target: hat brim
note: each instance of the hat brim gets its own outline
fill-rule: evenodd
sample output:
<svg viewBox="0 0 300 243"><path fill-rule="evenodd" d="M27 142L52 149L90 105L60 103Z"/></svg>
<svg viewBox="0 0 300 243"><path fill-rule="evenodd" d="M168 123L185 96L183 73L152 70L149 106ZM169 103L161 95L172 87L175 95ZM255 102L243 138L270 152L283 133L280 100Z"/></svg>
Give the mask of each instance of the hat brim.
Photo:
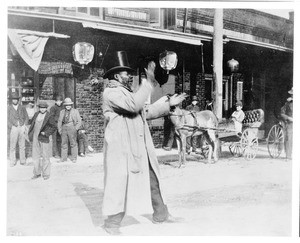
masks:
<svg viewBox="0 0 300 243"><path fill-rule="evenodd" d="M67 102L69 103L65 103L62 105L72 105L74 103L72 102Z"/></svg>
<svg viewBox="0 0 300 243"><path fill-rule="evenodd" d="M111 74L115 72L125 71L133 73L131 72L135 72L135 70L129 67L125 66L117 66L115 67L114 67L110 69L104 74L103 78L105 79Z"/></svg>

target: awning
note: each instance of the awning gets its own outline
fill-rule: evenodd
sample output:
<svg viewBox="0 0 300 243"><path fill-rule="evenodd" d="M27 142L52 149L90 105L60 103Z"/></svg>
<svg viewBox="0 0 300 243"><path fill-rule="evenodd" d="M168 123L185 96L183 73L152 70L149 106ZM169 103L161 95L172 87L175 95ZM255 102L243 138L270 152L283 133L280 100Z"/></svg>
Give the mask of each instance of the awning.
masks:
<svg viewBox="0 0 300 243"><path fill-rule="evenodd" d="M19 54L23 59L33 70L37 71L39 67L43 54L45 46L49 38L49 37L62 38L69 38L69 36L55 33L51 32L50 33L27 30L13 29L8 29L8 35L11 42Z"/></svg>
<svg viewBox="0 0 300 243"><path fill-rule="evenodd" d="M202 45L201 41L201 37L196 35L178 32L169 30L165 30L152 28L139 26L123 24L110 22L83 22L82 25L86 28L91 28L103 30L113 32L125 34L145 37L173 41L175 41L187 44L196 45Z"/></svg>
<svg viewBox="0 0 300 243"><path fill-rule="evenodd" d="M294 49L286 47L273 44L269 43L256 41L254 40L244 39L232 36L226 35L226 39L227 41L231 41L241 43L246 44L263 47L266 48L272 49L280 51L288 52L292 53Z"/></svg>

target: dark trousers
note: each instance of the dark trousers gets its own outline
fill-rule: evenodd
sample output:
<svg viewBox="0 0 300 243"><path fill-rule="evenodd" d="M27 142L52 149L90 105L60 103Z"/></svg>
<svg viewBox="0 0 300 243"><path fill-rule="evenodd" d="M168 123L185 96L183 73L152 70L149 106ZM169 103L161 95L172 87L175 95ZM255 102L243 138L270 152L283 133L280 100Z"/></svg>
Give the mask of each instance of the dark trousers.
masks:
<svg viewBox="0 0 300 243"><path fill-rule="evenodd" d="M78 140L79 154L83 153L84 155L88 149L88 136L80 130L78 132Z"/></svg>
<svg viewBox="0 0 300 243"><path fill-rule="evenodd" d="M60 156L61 152L61 136L58 132L57 129L52 135L52 152L53 156Z"/></svg>
<svg viewBox="0 0 300 243"><path fill-rule="evenodd" d="M165 117L164 128L164 135L163 146L165 147L172 148L174 140L175 132L175 128L169 117Z"/></svg>
<svg viewBox="0 0 300 243"><path fill-rule="evenodd" d="M154 212L152 216L154 221L161 222L165 221L168 217L169 213L167 207L164 203L161 194L159 186L159 183L155 173L152 168L152 167L149 161L149 173L150 179L151 197L152 205ZM120 212L120 213L113 215L109 215L104 224L106 228L116 228L120 227L121 222L125 215L125 212Z"/></svg>
<svg viewBox="0 0 300 243"><path fill-rule="evenodd" d="M61 159L64 161L66 161L68 156L68 142L70 142L71 152L71 160L76 160L77 158L78 153L77 138L77 131L74 125L63 125L62 128L62 132L61 136L62 140L61 151Z"/></svg>
<svg viewBox="0 0 300 243"><path fill-rule="evenodd" d="M192 150L195 151L196 151L196 148L199 147L198 141L199 141L200 136L189 136L191 137L187 137L186 142L187 147L186 150L188 151L192 145Z"/></svg>

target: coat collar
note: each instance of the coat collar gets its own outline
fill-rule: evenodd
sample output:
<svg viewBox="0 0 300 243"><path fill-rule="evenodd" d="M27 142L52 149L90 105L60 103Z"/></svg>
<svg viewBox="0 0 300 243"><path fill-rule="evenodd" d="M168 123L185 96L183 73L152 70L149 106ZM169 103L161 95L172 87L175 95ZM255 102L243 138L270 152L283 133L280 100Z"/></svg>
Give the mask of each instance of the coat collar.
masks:
<svg viewBox="0 0 300 243"><path fill-rule="evenodd" d="M107 87L111 88L122 87L128 90L128 91L132 92L131 88L127 86L126 86L119 82L115 80L109 80L109 82L107 86Z"/></svg>

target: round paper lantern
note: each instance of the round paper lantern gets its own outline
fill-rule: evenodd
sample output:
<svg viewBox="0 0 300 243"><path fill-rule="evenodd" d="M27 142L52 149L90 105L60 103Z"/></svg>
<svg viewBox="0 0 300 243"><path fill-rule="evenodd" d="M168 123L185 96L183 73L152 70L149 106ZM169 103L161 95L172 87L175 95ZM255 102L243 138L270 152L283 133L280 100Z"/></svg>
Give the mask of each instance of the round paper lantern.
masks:
<svg viewBox="0 0 300 243"><path fill-rule="evenodd" d="M161 68L162 68L168 72L171 70L175 69L177 65L178 60L177 58L177 54L175 52L171 51L165 51L159 55L159 61Z"/></svg>
<svg viewBox="0 0 300 243"><path fill-rule="evenodd" d="M94 47L92 44L84 42L77 42L73 47L73 59L81 65L86 65L92 61L93 60L94 52Z"/></svg>

